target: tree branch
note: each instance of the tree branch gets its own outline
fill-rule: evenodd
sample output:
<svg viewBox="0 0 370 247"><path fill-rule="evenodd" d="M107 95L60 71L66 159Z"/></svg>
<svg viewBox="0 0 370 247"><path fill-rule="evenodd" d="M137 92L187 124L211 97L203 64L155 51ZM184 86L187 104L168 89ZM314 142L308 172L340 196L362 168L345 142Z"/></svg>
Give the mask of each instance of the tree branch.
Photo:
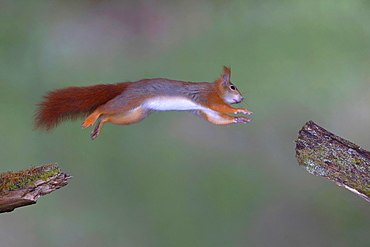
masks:
<svg viewBox="0 0 370 247"><path fill-rule="evenodd" d="M22 170L15 172L9 171L0 174L0 213L9 212L13 211L15 208L35 204L38 198L42 196L50 193L57 189L58 189L67 185L67 180L73 177L68 174L61 172L57 164L46 165Z"/></svg>
<svg viewBox="0 0 370 247"><path fill-rule="evenodd" d="M317 125L312 121L308 121L299 132L298 140L296 142L296 157L299 164L312 174L324 177L337 183L337 185L342 186L355 193L370 202L370 153L357 145L334 134Z"/></svg>

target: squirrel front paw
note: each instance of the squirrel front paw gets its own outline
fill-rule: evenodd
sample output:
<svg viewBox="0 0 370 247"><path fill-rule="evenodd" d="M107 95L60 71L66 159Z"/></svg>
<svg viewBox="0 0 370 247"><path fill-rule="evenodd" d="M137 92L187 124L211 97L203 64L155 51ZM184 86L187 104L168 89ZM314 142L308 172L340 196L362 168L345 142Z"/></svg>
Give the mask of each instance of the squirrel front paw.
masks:
<svg viewBox="0 0 370 247"><path fill-rule="evenodd" d="M243 117L234 117L234 123L243 123L245 124L251 121L252 120L251 118Z"/></svg>
<svg viewBox="0 0 370 247"><path fill-rule="evenodd" d="M239 108L238 110L237 108L235 114L242 113L246 115L249 115L253 113L254 112L249 111L246 109Z"/></svg>

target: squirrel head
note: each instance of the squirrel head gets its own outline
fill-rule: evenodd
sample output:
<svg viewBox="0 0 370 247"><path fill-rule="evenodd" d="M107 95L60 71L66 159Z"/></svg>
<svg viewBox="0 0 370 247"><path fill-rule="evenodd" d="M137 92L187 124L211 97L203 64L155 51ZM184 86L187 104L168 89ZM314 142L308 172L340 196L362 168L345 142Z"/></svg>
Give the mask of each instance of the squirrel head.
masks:
<svg viewBox="0 0 370 247"><path fill-rule="evenodd" d="M223 101L229 104L235 104L240 103L243 99L243 97L240 92L235 85L232 84L230 80L231 74L231 69L225 66L223 68L223 72L221 75L215 82L217 89L218 92Z"/></svg>

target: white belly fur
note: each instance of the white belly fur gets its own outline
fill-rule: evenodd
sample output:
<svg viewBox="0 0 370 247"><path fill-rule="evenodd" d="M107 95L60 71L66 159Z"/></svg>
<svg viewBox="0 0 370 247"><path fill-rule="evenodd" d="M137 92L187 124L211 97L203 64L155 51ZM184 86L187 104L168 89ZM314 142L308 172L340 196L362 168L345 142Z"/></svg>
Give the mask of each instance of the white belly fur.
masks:
<svg viewBox="0 0 370 247"><path fill-rule="evenodd" d="M158 111L163 111L180 110L178 111L187 110L204 110L205 108L198 104L188 99L179 97L160 97L156 98L148 99L148 100L144 102L143 106L146 108Z"/></svg>

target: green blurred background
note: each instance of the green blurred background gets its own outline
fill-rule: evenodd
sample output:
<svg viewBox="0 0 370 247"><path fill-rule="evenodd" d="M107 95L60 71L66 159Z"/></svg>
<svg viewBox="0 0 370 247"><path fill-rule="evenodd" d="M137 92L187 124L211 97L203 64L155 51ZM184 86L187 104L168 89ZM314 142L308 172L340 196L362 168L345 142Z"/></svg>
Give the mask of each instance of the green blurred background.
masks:
<svg viewBox="0 0 370 247"><path fill-rule="evenodd" d="M369 0L211 1L204 0L170 1L23 1L1 0L0 17L0 109L1 116L0 143L1 172L57 162L63 171L74 176L67 187L41 198L37 204L0 215L0 242L1 247L22 246L278 246L370 246L370 204L356 195L322 178L313 176L297 165L294 149L298 131L305 122L310 120L370 151L370 21ZM253 121L246 125L215 126L186 112L156 112L138 124L130 126L105 125L101 135L94 141L90 141L89 130L81 130L82 120L64 123L50 134L32 130L35 106L47 91L68 86L82 86L159 77L188 81L213 81L221 73L222 65L232 66L232 80L247 99L240 106L253 111Z"/></svg>

